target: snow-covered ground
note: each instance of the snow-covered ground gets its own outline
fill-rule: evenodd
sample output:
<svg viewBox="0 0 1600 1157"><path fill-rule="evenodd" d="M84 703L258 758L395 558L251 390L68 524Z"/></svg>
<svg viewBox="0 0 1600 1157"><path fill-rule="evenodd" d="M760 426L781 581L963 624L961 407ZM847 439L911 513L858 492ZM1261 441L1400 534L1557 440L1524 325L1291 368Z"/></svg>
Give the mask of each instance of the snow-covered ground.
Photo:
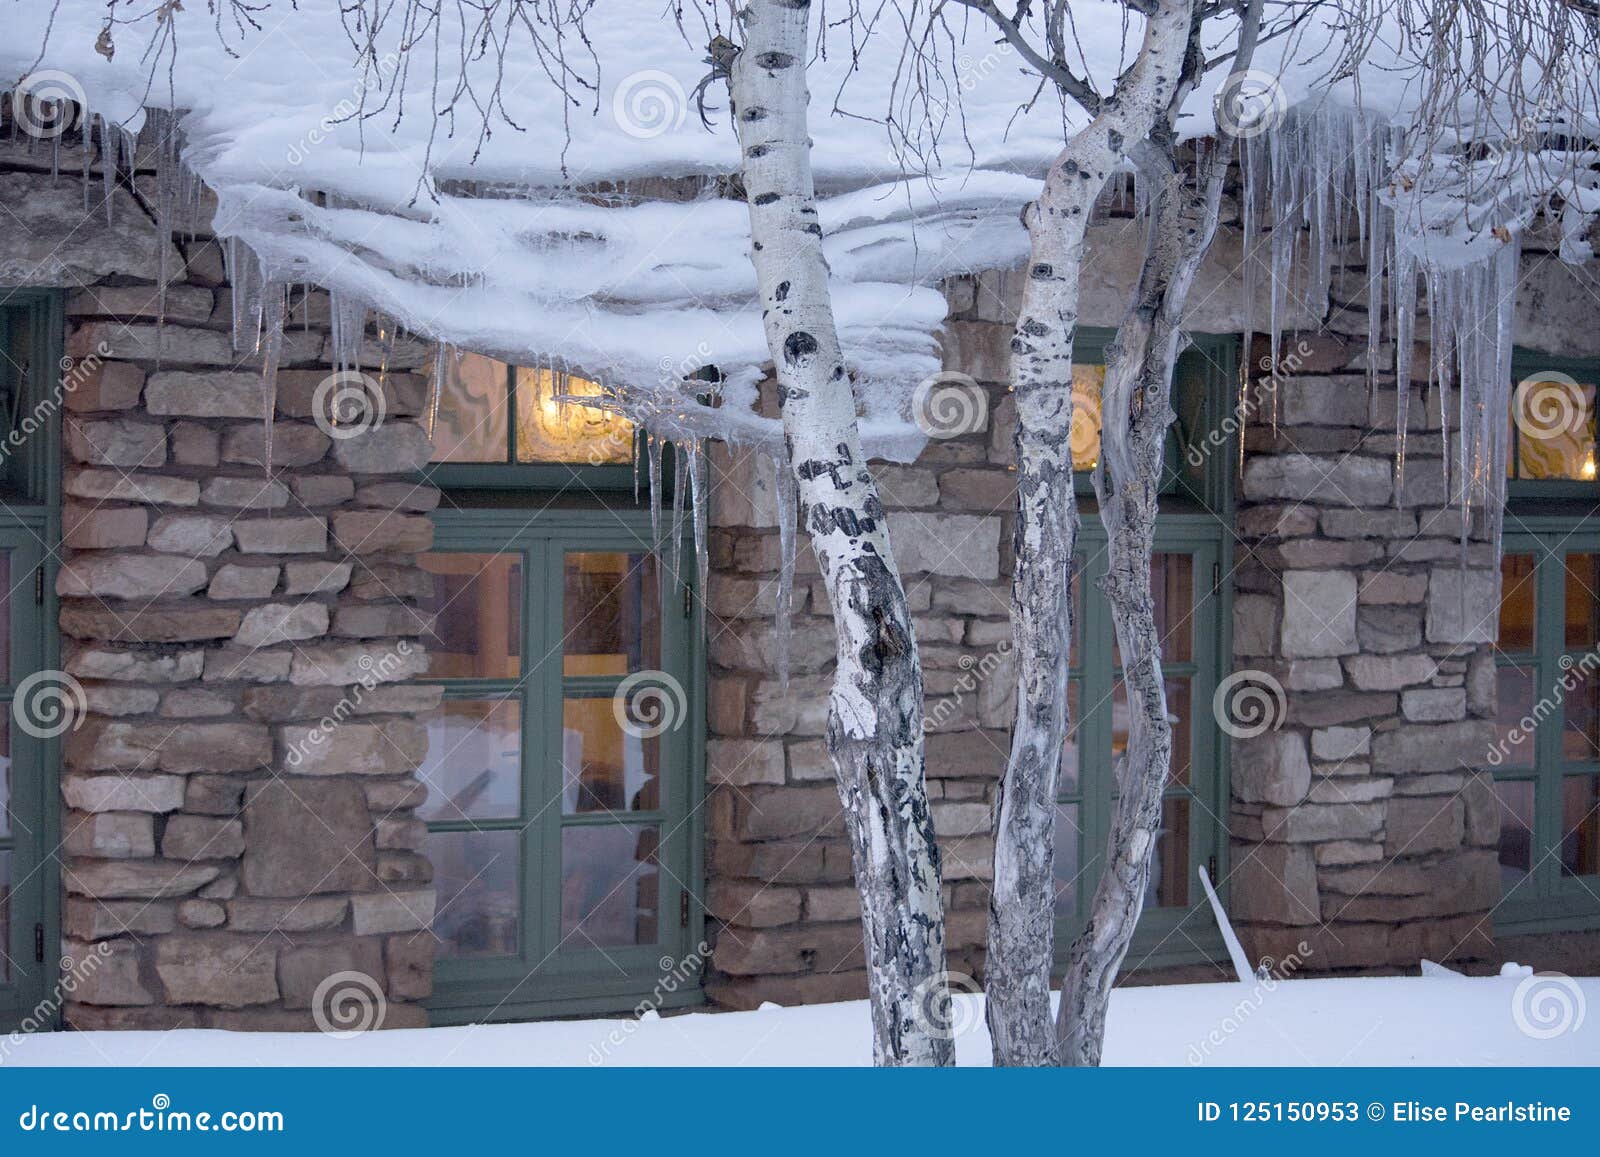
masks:
<svg viewBox="0 0 1600 1157"><path fill-rule="evenodd" d="M1105 1059L1107 1065L1326 1066L1600 1066L1600 979L1517 973L1490 978L1455 977L1318 979L1118 989L1111 1000ZM238 1034L215 1031L61 1033L24 1038L8 1048L0 1066L354 1066L375 1065L494 1066L849 1066L869 1063L871 1048L865 1001L748 1012L376 1032L340 1039L319 1034ZM961 1065L987 1065L990 1051L980 996L957 996L952 1027Z"/></svg>

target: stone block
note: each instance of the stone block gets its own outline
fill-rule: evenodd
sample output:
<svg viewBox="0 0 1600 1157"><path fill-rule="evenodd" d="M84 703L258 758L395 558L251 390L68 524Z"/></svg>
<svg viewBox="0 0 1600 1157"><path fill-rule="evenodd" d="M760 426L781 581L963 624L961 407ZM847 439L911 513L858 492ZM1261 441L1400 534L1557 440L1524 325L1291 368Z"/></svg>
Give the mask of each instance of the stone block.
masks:
<svg viewBox="0 0 1600 1157"><path fill-rule="evenodd" d="M191 861L237 858L244 849L243 827L238 820L217 817L182 814L173 816L168 820L162 842L162 854L170 859Z"/></svg>
<svg viewBox="0 0 1600 1157"><path fill-rule="evenodd" d="M1357 507L1380 507L1386 505L1393 495L1392 469L1388 460L1350 455L1321 457L1302 454L1256 455L1247 462L1242 487L1243 498L1253 501L1291 500Z"/></svg>
<svg viewBox="0 0 1600 1157"><path fill-rule="evenodd" d="M358 936L413 931L428 928L434 917L436 894L431 888L401 892L389 891L359 894L351 897L353 928Z"/></svg>
<svg viewBox="0 0 1600 1157"><path fill-rule="evenodd" d="M1371 727L1343 727L1335 726L1314 730L1311 735L1311 745L1312 755L1319 760L1330 761L1341 761L1360 757L1370 754L1372 731Z"/></svg>
<svg viewBox="0 0 1600 1157"><path fill-rule="evenodd" d="M1312 843L1327 840L1363 839L1373 837L1383 828L1385 803L1380 802L1352 804L1305 804L1292 808L1267 807L1262 812L1262 826L1269 840L1296 843Z"/></svg>
<svg viewBox="0 0 1600 1157"><path fill-rule="evenodd" d="M237 609L186 605L175 606L153 605L125 612L109 609L102 604L70 602L62 607L58 619L62 633L69 637L114 642L139 643L169 643L229 638L238 627L241 614Z"/></svg>
<svg viewBox="0 0 1600 1157"><path fill-rule="evenodd" d="M1466 715L1467 695L1465 687L1411 688L1403 692L1401 698L1402 712L1406 719L1415 722L1448 722L1462 719Z"/></svg>
<svg viewBox="0 0 1600 1157"><path fill-rule="evenodd" d="M68 469L63 489L67 495L98 501L121 501L180 506L193 506L199 504L200 484L192 479L175 478L154 474L131 474L120 470Z"/></svg>
<svg viewBox="0 0 1600 1157"><path fill-rule="evenodd" d="M144 371L128 362L100 361L87 368L74 367L74 371L64 375L64 405L70 412L78 413L131 409L138 405L145 381Z"/></svg>
<svg viewBox="0 0 1600 1157"><path fill-rule="evenodd" d="M246 841L242 872L244 887L252 896L298 898L317 894L360 891L375 887L373 825L360 784L347 781L296 778L292 783L279 779L252 784L246 794L244 817Z"/></svg>
<svg viewBox="0 0 1600 1157"><path fill-rule="evenodd" d="M1360 690L1375 691L1393 691L1427 682L1437 673L1437 661L1428 655L1383 655L1359 654L1345 658L1345 666L1352 684Z"/></svg>
<svg viewBox="0 0 1600 1157"><path fill-rule="evenodd" d="M143 546L148 530L149 514L143 507L91 506L69 502L63 508L63 542L68 547L76 549L104 549L136 547Z"/></svg>
<svg viewBox="0 0 1600 1157"><path fill-rule="evenodd" d="M272 448L272 466L295 469L317 463L326 456L331 439L313 424L276 422L273 429ZM256 466L263 466L266 452L264 430L260 423L229 428L223 439L221 457L224 462Z"/></svg>
<svg viewBox="0 0 1600 1157"><path fill-rule="evenodd" d="M332 977L352 972L371 981L372 987L381 988L384 975L381 943L374 938L300 946L284 950L278 963L278 973L285 1009L310 1009L315 1007L319 990ZM327 1018L336 1011L329 1005L338 1000L337 993L344 992L361 1001L373 999L372 988L353 977L349 986L335 985L323 991L321 1012ZM357 1023L365 1020L366 1010L361 1008ZM383 1020L387 1023L389 1011L385 1007ZM375 1007L372 1027L377 1027Z"/></svg>
<svg viewBox="0 0 1600 1157"><path fill-rule="evenodd" d="M226 905L230 929L240 932L269 933L293 933L315 931L338 927L344 920L349 908L348 898L313 896L297 899L268 899L252 897L230 899Z"/></svg>
<svg viewBox="0 0 1600 1157"><path fill-rule="evenodd" d="M895 558L902 574L924 573L989 580L999 577L999 555L1000 519L994 516L956 515L928 513L896 512L888 515L888 529Z"/></svg>
<svg viewBox="0 0 1600 1157"><path fill-rule="evenodd" d="M1464 767L1477 767L1485 765L1495 735L1492 725L1482 720L1434 725L1410 724L1376 735L1373 744L1373 759L1375 767L1390 773L1454 771Z"/></svg>
<svg viewBox="0 0 1600 1157"><path fill-rule="evenodd" d="M355 510L336 512L332 517L333 536L337 547L350 554L399 553L416 553L428 550L432 545L434 533L433 522L429 517L392 511Z"/></svg>
<svg viewBox="0 0 1600 1157"><path fill-rule="evenodd" d="M422 470L432 457L433 447L425 431L413 422L391 420L370 428L355 437L338 440L334 447L334 459L348 472L354 474L408 474Z"/></svg>
<svg viewBox="0 0 1600 1157"><path fill-rule="evenodd" d="M220 871L218 867L159 860L90 860L69 862L63 869L64 882L68 892L97 899L141 898L154 899L186 896L217 877Z"/></svg>
<svg viewBox="0 0 1600 1157"><path fill-rule="evenodd" d="M1460 847L1464 838L1464 806L1459 796L1396 796L1389 801L1385 830L1385 855L1390 857L1423 855L1431 852L1450 851Z"/></svg>
<svg viewBox="0 0 1600 1157"><path fill-rule="evenodd" d="M173 934L156 940L155 967L170 1004L196 1004L227 1008L239 1008L270 1003L280 998L276 977L277 945L269 938L213 933Z"/></svg>
<svg viewBox="0 0 1600 1157"><path fill-rule="evenodd" d="M62 796L69 807L86 812L124 812L131 811L157 813L175 811L183 806L185 787L183 777L168 775L102 775L90 776L72 775L62 780Z"/></svg>
<svg viewBox="0 0 1600 1157"><path fill-rule="evenodd" d="M276 566L259 567L224 564L212 577L206 592L209 598L219 600L246 599L259 599L269 596L277 585L280 569Z"/></svg>
<svg viewBox="0 0 1600 1157"><path fill-rule="evenodd" d="M288 562L284 568L285 584L285 593L291 595L342 591L348 584L352 571L352 564L345 562L318 561Z"/></svg>
<svg viewBox="0 0 1600 1157"><path fill-rule="evenodd" d="M315 517L278 518L242 520L233 524L240 551L247 553L281 554L290 553L321 553L327 550L328 541L326 524L323 519Z"/></svg>
<svg viewBox="0 0 1600 1157"><path fill-rule="evenodd" d="M132 940L116 940L94 944L65 939L61 945L64 971L70 972L73 979L71 998L87 1004L103 1006L142 1006L156 1003L156 998L143 983L140 974L138 947Z"/></svg>
<svg viewBox="0 0 1600 1157"><path fill-rule="evenodd" d="M1316 865L1309 845L1269 843L1249 845L1235 844L1231 867L1230 905L1232 918L1242 921L1260 921L1291 925L1315 924L1320 922L1320 906Z"/></svg>
<svg viewBox="0 0 1600 1157"><path fill-rule="evenodd" d="M208 582L205 565L197 560L144 555L91 553L75 556L59 570L56 583L57 594L63 598L80 597L135 599L153 599L168 595L178 596L191 594L203 588Z"/></svg>
<svg viewBox="0 0 1600 1157"><path fill-rule="evenodd" d="M63 821L63 848L70 855L115 859L133 859L151 857L155 854L153 815L149 812L100 812L67 813Z"/></svg>
<svg viewBox="0 0 1600 1157"><path fill-rule="evenodd" d="M714 739L707 742L707 777L709 782L742 786L783 784L785 777L784 749L781 742L738 739Z"/></svg>
<svg viewBox="0 0 1600 1157"><path fill-rule="evenodd" d="M138 723L117 721L87 725L69 736L66 751L66 765L77 770L140 770L185 774L197 772L247 771L270 764L273 753L266 727L242 722L212 723Z"/></svg>
<svg viewBox="0 0 1600 1157"><path fill-rule="evenodd" d="M288 680L296 686L345 686L358 683L393 682L425 675L427 664L424 649L401 639L390 647L377 644L340 646L334 645L296 647Z"/></svg>
<svg viewBox="0 0 1600 1157"><path fill-rule="evenodd" d="M1363 572L1360 582L1359 601L1363 604L1386 605L1423 603L1427 590L1429 577L1425 574L1411 574L1388 570Z"/></svg>
<svg viewBox="0 0 1600 1157"><path fill-rule="evenodd" d="M287 505L289 498L288 490L281 482L257 476L245 477L221 476L208 479L201 491L201 500L205 505L250 510L276 509Z"/></svg>
<svg viewBox="0 0 1600 1157"><path fill-rule="evenodd" d="M1302 732L1290 731L1267 731L1260 735L1235 739L1232 748L1232 787L1234 795L1247 802L1294 806L1303 800L1310 785L1310 768L1306 753L1306 740Z"/></svg>
<svg viewBox="0 0 1600 1157"><path fill-rule="evenodd" d="M1462 570L1440 565L1432 571L1428 592L1426 622L1427 640L1436 643L1493 643L1498 631L1497 575L1491 570Z"/></svg>
<svg viewBox="0 0 1600 1157"><path fill-rule="evenodd" d="M253 647L265 646L317 637L326 634L329 626L329 611L325 604L307 601L293 604L272 603L251 608L245 615L235 638L235 643L240 646Z"/></svg>
<svg viewBox="0 0 1600 1157"><path fill-rule="evenodd" d="M150 413L162 416L259 419L265 409L265 386L261 373L219 372L158 371L150 375L145 390L145 405Z"/></svg>
<svg viewBox="0 0 1600 1157"><path fill-rule="evenodd" d="M167 515L159 518L151 528L147 544L153 549L190 558L206 558L213 557L234 546L231 521L220 516L191 515Z"/></svg>
<svg viewBox="0 0 1600 1157"><path fill-rule="evenodd" d="M1350 654L1358 649L1356 626L1357 581L1353 573L1346 571L1287 571L1283 576L1282 654L1289 659L1326 657Z"/></svg>

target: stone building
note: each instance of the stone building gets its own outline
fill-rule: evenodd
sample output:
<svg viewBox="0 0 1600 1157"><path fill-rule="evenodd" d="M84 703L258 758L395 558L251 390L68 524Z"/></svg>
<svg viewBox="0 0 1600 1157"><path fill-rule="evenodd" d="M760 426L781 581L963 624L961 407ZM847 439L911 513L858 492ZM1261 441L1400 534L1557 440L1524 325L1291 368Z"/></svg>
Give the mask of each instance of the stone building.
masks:
<svg viewBox="0 0 1600 1157"><path fill-rule="evenodd" d="M258 352L233 348L234 298L206 209L160 233L149 210L150 171L122 175L107 219L47 152L0 145L0 349L11 431L3 466L9 763L0 786L0 1025L313 1029L332 986L365 986L389 1027L695 1005L737 1008L861 997L865 983L848 844L822 738L833 643L824 592L801 548L787 683L774 664L780 544L772 462L744 451L715 450L708 583L652 557L649 513L635 498L628 431L548 405L547 372L470 358L459 364L429 442L430 346L373 328L364 365L382 367L384 421L355 431L317 421L331 374L327 297L294 296L269 437ZM1402 476L1397 469L1392 376L1366 379L1366 280L1354 256L1287 319L1275 363L1262 337L1245 350L1238 228L1227 226L1195 290L1156 573L1177 748L1148 910L1128 966L1133 979L1222 979L1232 975L1197 873L1206 867L1250 953L1317 973L1414 969L1422 957L1485 969L1505 959L1592 973L1600 955L1600 696L1585 657L1600 641L1600 524L1594 510L1597 269L1570 269L1531 242L1517 312L1518 378L1572 383L1584 416L1561 445L1518 437L1503 557L1445 499L1445 442L1455 418L1417 386ZM951 968L981 977L994 796L1012 711L1008 598L1013 491L1007 353L1018 294L1017 275L1000 271L948 281L945 365L980 383L988 413L976 427L879 472L926 669L930 792L945 866ZM1058 815L1058 914L1064 943L1097 872L1122 717L1109 621L1095 586L1105 549L1086 491L1071 740ZM1082 461L1093 461L1098 358L1132 273L1129 223L1113 215L1093 231L1081 349ZM670 726L628 726L613 705L634 676L665 674ZM1235 718L1229 695L1247 687L1280 697L1265 728ZM62 716L36 706L40 693L80 702ZM1241 360L1253 392L1235 405Z"/></svg>

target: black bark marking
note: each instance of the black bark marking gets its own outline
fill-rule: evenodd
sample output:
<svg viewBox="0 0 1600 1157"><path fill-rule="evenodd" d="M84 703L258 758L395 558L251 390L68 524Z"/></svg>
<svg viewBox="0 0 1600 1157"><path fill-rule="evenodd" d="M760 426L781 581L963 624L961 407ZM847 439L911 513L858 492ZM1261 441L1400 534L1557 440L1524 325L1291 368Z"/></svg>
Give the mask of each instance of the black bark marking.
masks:
<svg viewBox="0 0 1600 1157"><path fill-rule="evenodd" d="M757 195L752 199L752 203L758 206L762 206L774 203L780 199L780 194L773 192L768 192Z"/></svg>
<svg viewBox="0 0 1600 1157"><path fill-rule="evenodd" d="M797 365L802 359L817 352L819 347L815 337L804 330L791 333L784 339L784 355L786 363L791 366Z"/></svg>
<svg viewBox="0 0 1600 1157"><path fill-rule="evenodd" d="M791 282L786 280L778 284L775 290L775 300L780 303L786 301L791 287Z"/></svg>
<svg viewBox="0 0 1600 1157"><path fill-rule="evenodd" d="M767 110L761 107L753 107L740 114L740 119L746 123L751 123L758 122L765 119L768 114Z"/></svg>
<svg viewBox="0 0 1600 1157"><path fill-rule="evenodd" d="M1042 262L1033 265L1030 272L1030 276L1036 279L1044 280L1054 278L1053 264Z"/></svg>
<svg viewBox="0 0 1600 1157"><path fill-rule="evenodd" d="M759 54L755 59L758 66L768 70L779 70L791 67L795 62L795 58L786 52L776 51L770 51Z"/></svg>

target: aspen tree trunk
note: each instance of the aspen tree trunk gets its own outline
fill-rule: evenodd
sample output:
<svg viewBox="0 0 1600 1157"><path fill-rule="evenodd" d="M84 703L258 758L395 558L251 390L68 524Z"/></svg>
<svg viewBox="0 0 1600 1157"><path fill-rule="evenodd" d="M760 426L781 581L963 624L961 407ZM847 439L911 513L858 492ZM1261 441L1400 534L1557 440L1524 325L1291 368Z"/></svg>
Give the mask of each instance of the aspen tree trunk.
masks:
<svg viewBox="0 0 1600 1157"><path fill-rule="evenodd" d="M862 449L854 399L835 328L809 156L805 76L809 0L753 0L741 13L746 43L728 65L732 112L741 148L759 293L778 382L788 460L797 480L800 514L828 589L838 641L837 666L830 702L828 741L851 842L865 938L876 1064L885 1065L948 1065L955 1059L949 1026L940 866L925 783L922 740L923 678L905 596L890 549L883 508Z"/></svg>
<svg viewBox="0 0 1600 1157"><path fill-rule="evenodd" d="M1010 376L1017 407L1018 516L1015 523L1012 622L1018 665L1018 692L1011 751L994 810L995 855L985 976L986 1011L995 1065L1047 1065L1056 1063L1057 1041L1049 1004L1054 947L1054 820L1061 754L1067 723L1067 674L1072 633L1071 583L1078 522L1071 459L1073 345L1078 312L1080 267L1091 208L1130 143L1144 138L1173 97L1186 46L1193 0L1162 0L1150 16L1139 57L1103 110L1073 138L1051 166L1039 199L1025 209L1023 220L1030 237L1030 259L1013 341Z"/></svg>
<svg viewBox="0 0 1600 1157"><path fill-rule="evenodd" d="M1133 302L1108 353L1102 408L1102 446L1093 484L1109 542L1108 574L1101 584L1112 610L1129 707L1129 739L1118 769L1106 857L1085 928L1072 947L1057 1021L1062 1064L1099 1065L1110 993L1141 914L1162 815L1163 794L1171 765L1172 741L1151 583L1152 552L1167 429L1172 422L1171 383L1182 341L1181 318L1196 273L1214 237L1233 141L1224 130L1203 158L1195 187L1188 187L1177 161L1174 122L1192 79L1181 87L1153 138L1134 148L1139 180L1150 182L1152 216L1146 254ZM1247 7L1234 72L1249 68L1260 18L1260 0ZM1191 59L1198 59L1199 18L1191 30Z"/></svg>

